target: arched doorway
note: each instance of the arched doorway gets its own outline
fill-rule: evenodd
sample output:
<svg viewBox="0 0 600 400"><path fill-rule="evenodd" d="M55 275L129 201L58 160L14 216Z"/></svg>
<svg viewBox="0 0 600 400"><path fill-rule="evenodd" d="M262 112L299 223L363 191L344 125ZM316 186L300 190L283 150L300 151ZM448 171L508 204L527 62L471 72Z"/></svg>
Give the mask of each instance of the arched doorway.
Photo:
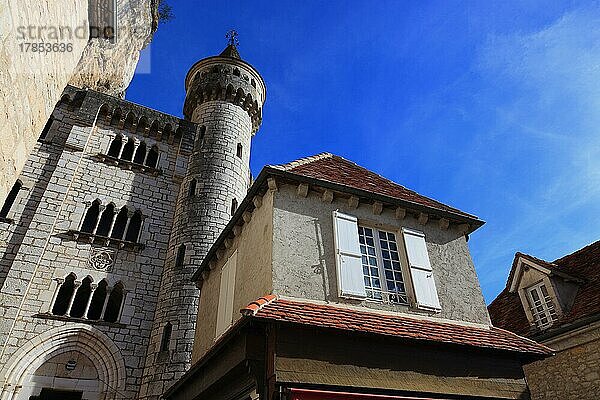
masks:
<svg viewBox="0 0 600 400"><path fill-rule="evenodd" d="M4 378L4 384L0 396L0 400L113 400L125 398L125 365L118 348L107 336L97 329L85 324L68 324L70 325L52 329L31 340L11 357L11 361L0 372L0 376Z"/></svg>

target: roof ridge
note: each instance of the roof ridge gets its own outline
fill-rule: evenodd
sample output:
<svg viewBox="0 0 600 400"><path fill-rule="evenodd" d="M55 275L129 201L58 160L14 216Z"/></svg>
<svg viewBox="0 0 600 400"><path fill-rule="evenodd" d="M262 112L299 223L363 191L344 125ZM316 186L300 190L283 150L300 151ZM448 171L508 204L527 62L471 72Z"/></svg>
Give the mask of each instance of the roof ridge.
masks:
<svg viewBox="0 0 600 400"><path fill-rule="evenodd" d="M574 255L580 252L588 249L593 246L600 245L600 240L595 241L581 248L563 256L557 259L552 262L553 264L566 258Z"/></svg>
<svg viewBox="0 0 600 400"><path fill-rule="evenodd" d="M273 294L263 296L256 300L250 303L245 307L240 310L240 313L245 316L253 316L264 307L269 304L278 299L278 297Z"/></svg>
<svg viewBox="0 0 600 400"><path fill-rule="evenodd" d="M300 158L284 164L267 165L267 167L278 169L286 171L294 168L298 166L308 164L312 162L327 158L336 156L329 152L323 152L314 155Z"/></svg>

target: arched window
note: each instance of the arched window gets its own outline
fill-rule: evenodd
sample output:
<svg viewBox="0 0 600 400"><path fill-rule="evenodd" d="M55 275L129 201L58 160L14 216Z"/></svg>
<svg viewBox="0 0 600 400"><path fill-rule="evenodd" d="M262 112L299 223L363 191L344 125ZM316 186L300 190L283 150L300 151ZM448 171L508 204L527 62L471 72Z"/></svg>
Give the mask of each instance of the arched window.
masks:
<svg viewBox="0 0 600 400"><path fill-rule="evenodd" d="M163 331L160 346L160 352L164 352L169 350L170 341L172 332L172 324L168 321L163 328Z"/></svg>
<svg viewBox="0 0 600 400"><path fill-rule="evenodd" d="M145 165L151 168L155 168L157 167L158 159L158 148L156 145L152 146L148 152L146 159Z"/></svg>
<svg viewBox="0 0 600 400"><path fill-rule="evenodd" d="M185 244L183 244L178 247L175 264L175 267L182 267L184 263L186 248Z"/></svg>
<svg viewBox="0 0 600 400"><path fill-rule="evenodd" d="M236 154L238 158L242 158L243 152L243 147L241 143L238 143L237 146L237 150Z"/></svg>
<svg viewBox="0 0 600 400"><path fill-rule="evenodd" d="M100 201L96 199L88 209L84 218L81 228L81 232L89 233L93 233L97 223L100 211Z"/></svg>
<svg viewBox="0 0 600 400"><path fill-rule="evenodd" d="M90 277L86 277L82 282L76 293L69 315L75 318L82 318L84 315L91 293L91 286L92 280Z"/></svg>
<svg viewBox="0 0 600 400"><path fill-rule="evenodd" d="M122 136L117 134L111 143L111 144L108 151L108 155L112 157L118 158L119 156L120 151L122 147Z"/></svg>
<svg viewBox="0 0 600 400"><path fill-rule="evenodd" d="M109 322L116 322L119 318L119 316L124 296L124 288L122 283L118 282L113 288L109 296L104 314L104 321Z"/></svg>
<svg viewBox="0 0 600 400"><path fill-rule="evenodd" d="M127 161L131 161L134 153L135 147L135 142L133 138L129 138L129 139L123 148L123 150L120 158L123 160Z"/></svg>
<svg viewBox="0 0 600 400"><path fill-rule="evenodd" d="M110 123L110 125L116 126L120 121L122 113L120 108L116 108L113 112L112 117Z"/></svg>
<svg viewBox="0 0 600 400"><path fill-rule="evenodd" d="M104 279L99 282L97 287L93 294L89 309L86 318L92 320L99 320L101 317L103 307L106 299L107 289L107 283Z"/></svg>
<svg viewBox="0 0 600 400"><path fill-rule="evenodd" d="M135 120L135 116L131 111L127 116L124 123L124 129L129 129L133 128L133 125Z"/></svg>
<svg viewBox="0 0 600 400"><path fill-rule="evenodd" d="M191 197L195 196L196 195L196 191L197 181L195 178L190 181L188 189L188 196Z"/></svg>
<svg viewBox="0 0 600 400"><path fill-rule="evenodd" d="M133 160L133 162L139 164L143 164L144 160L146 156L146 146L145 142L141 142L138 147L136 151L135 156Z"/></svg>
<svg viewBox="0 0 600 400"><path fill-rule="evenodd" d="M125 240L131 242L137 242L138 240L142 224L142 215L140 211L137 211L132 215L126 235Z"/></svg>
<svg viewBox="0 0 600 400"><path fill-rule="evenodd" d="M239 69L238 68L234 68L233 73L233 75L238 76L242 75L241 74Z"/></svg>
<svg viewBox="0 0 600 400"><path fill-rule="evenodd" d="M115 212L114 211L114 204L109 203L106 207L102 213L101 217L96 230L96 235L103 236L108 236L113 222Z"/></svg>
<svg viewBox="0 0 600 400"><path fill-rule="evenodd" d="M237 200L234 198L233 197L231 204L231 215L233 216L236 210L237 210L238 204Z"/></svg>
<svg viewBox="0 0 600 400"><path fill-rule="evenodd" d="M6 199L0 212L0 218L7 218L8 214L14 203L16 199L18 194L22 187L22 182L19 180L17 180L11 189Z"/></svg>
<svg viewBox="0 0 600 400"><path fill-rule="evenodd" d="M136 133L138 133L143 134L145 131L148 125L148 121L146 117L144 116L142 116L139 121L137 126Z"/></svg>
<svg viewBox="0 0 600 400"><path fill-rule="evenodd" d="M73 274L69 274L64 281L60 287L53 306L52 310L52 314L57 315L65 315L68 309L74 291L75 285L74 286L75 277Z"/></svg>
<svg viewBox="0 0 600 400"><path fill-rule="evenodd" d="M122 239L125 232L125 229L127 225L128 217L128 211L126 206L123 206L119 212L115 221L112 232L109 237L117 239Z"/></svg>

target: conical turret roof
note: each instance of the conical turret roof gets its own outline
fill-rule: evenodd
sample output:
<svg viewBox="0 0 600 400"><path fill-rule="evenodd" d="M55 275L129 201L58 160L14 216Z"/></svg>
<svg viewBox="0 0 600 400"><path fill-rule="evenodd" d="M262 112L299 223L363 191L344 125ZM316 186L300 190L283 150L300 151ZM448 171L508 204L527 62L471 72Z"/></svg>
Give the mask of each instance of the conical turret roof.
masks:
<svg viewBox="0 0 600 400"><path fill-rule="evenodd" d="M240 54L239 53L235 45L231 44L228 44L226 48L218 55L221 57L227 57L241 60Z"/></svg>

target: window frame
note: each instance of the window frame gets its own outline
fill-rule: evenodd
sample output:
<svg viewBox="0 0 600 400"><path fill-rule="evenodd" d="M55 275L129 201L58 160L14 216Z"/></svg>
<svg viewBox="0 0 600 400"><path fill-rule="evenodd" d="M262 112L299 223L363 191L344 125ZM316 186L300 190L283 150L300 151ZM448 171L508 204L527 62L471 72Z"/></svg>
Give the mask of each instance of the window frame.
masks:
<svg viewBox="0 0 600 400"><path fill-rule="evenodd" d="M531 314L533 322L538 329L543 330L550 328L558 319L557 307L545 282L543 280L533 285L528 286L525 290L525 294L528 302L529 310ZM537 305L531 293L535 291L540 300L540 304ZM547 296L543 295L542 286L546 290ZM542 318L547 319L546 323L542 323ZM542 307L542 311L537 310L538 307Z"/></svg>
<svg viewBox="0 0 600 400"><path fill-rule="evenodd" d="M374 225L359 219L357 222L359 241L359 247L364 245L360 243L360 228L372 229L373 233L375 255L377 262L378 275L381 285L380 291L383 299L379 299L367 296L364 301L380 304L389 304L397 306L412 306L412 300L414 296L411 289L412 285L410 270L407 270L407 264L404 243L399 243L398 239L401 232L396 228ZM404 293L394 292L389 291L387 287L387 280L385 276L385 269L379 234L379 232L392 233L394 236L394 241L398 255L398 262L400 266L400 271L404 288ZM389 295L403 297L403 301L391 301ZM363 280L367 293L374 290L368 288ZM361 265L363 255L361 249ZM363 269L363 278L367 278L366 277Z"/></svg>

